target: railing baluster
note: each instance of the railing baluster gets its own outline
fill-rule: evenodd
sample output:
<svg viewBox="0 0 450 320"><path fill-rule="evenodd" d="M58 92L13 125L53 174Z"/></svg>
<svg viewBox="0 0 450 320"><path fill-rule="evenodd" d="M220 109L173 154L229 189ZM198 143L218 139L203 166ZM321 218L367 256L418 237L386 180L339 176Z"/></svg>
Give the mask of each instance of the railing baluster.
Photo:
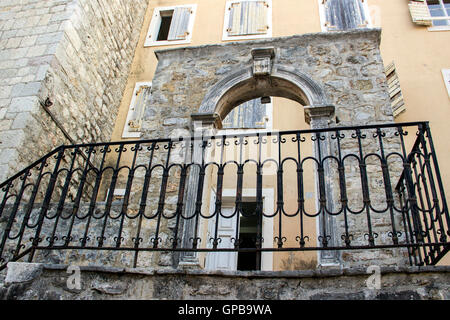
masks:
<svg viewBox="0 0 450 320"><path fill-rule="evenodd" d="M19 255L21 247L21 243L24 235L24 232L28 223L29 218L31 214L33 207L39 188L43 173L44 167L45 169L47 159L45 157L39 168L39 172L35 183L33 189L30 199L26 207L24 216L20 230L18 235L19 235L16 248L15 251L15 258Z"/></svg>
<svg viewBox="0 0 450 320"><path fill-rule="evenodd" d="M64 208L65 201L69 188L72 177L74 165L78 152L78 147L76 147L73 152L73 155L71 161L69 170L67 174L65 183L64 184L62 193L58 204L57 209L55 216L55 220L53 228L49 241L48 247L53 247L55 241L57 236L55 235L58 225L60 217Z"/></svg>
<svg viewBox="0 0 450 320"><path fill-rule="evenodd" d="M216 249L219 243L218 234L218 229L221 210L222 202L223 177L224 175L224 166L223 161L226 139L225 135L222 138L221 144L220 157L220 161L217 174L217 189L216 193L215 212L216 218L214 228L213 249Z"/></svg>
<svg viewBox="0 0 450 320"><path fill-rule="evenodd" d="M421 163L421 157L417 157L419 161L419 165L421 172L419 175L417 168L417 163L415 157L412 160L414 176L416 181L417 187L417 192L419 199L420 204L422 213L425 226L425 233L424 242L432 243L431 236L429 230L435 229L433 221L432 212L433 208L431 207L431 203L429 198L429 194L427 186L427 182L425 177L423 174L423 169ZM425 246L423 248L425 260L424 258L425 264L429 264L429 259L433 257L434 252L434 248ZM428 207L425 207L425 203L422 194L421 181L423 185L427 203ZM430 219L431 227L428 226L427 210L430 215L431 221ZM436 238L436 233L434 232L435 240Z"/></svg>
<svg viewBox="0 0 450 320"><path fill-rule="evenodd" d="M321 223L322 228L321 229L322 234L319 237L319 241L321 241L323 248L328 248L328 241L331 237L327 234L326 199L325 181L324 174L324 168L323 164L321 143L320 142L322 138L320 132L315 133L315 140L317 144L317 167L318 182L319 202L320 211L319 215L322 215L322 219L323 223Z"/></svg>
<svg viewBox="0 0 450 320"><path fill-rule="evenodd" d="M336 132L336 137L338 149L338 158L339 162L338 165L339 179L340 195L340 199L343 211L344 217L344 227L345 233L341 237L342 241L343 239L346 247L350 247L351 243L351 237L352 237L349 233L349 229L347 212L348 200L346 186L345 169L342 157L341 141L344 137L338 129Z"/></svg>
<svg viewBox="0 0 450 320"><path fill-rule="evenodd" d="M113 198L118 176L120 165L122 153L124 150L124 145L122 142L116 150L115 150L118 154L115 167L113 173L111 180L110 186L108 190L108 195L105 207L104 218L101 232L99 237L97 237L99 247L102 247L106 239L105 234L109 216L111 211Z"/></svg>
<svg viewBox="0 0 450 320"><path fill-rule="evenodd" d="M257 224L255 244L255 248L261 248L263 243L263 236L262 232L263 220L263 199L262 190L263 186L262 167L261 157L262 151L263 137L259 134L257 135L258 147L258 159L256 171L256 206L255 213L257 220ZM256 268L260 270L261 264L261 254L257 260Z"/></svg>
<svg viewBox="0 0 450 320"><path fill-rule="evenodd" d="M157 142L152 142L151 146L147 148L150 152L150 156L148 162L146 170L142 192L140 204L138 215L138 221L137 226L136 235L134 239L134 248L138 250L140 242L142 242L142 238L140 236L143 218L146 206L147 199L150 179L151 179L152 167L154 152L157 147ZM137 266L139 251L135 250L133 265L133 268Z"/></svg>
<svg viewBox="0 0 450 320"><path fill-rule="evenodd" d="M43 203L39 218L36 232L32 240L32 250L30 253L28 262L32 262L35 252L36 248L42 240L39 238L43 223L45 219L45 216L49 208L50 203L52 194L54 190L60 164L64 154L65 147L61 147L57 155L56 163L52 174L50 180L45 197Z"/></svg>
<svg viewBox="0 0 450 320"><path fill-rule="evenodd" d="M156 227L155 236L153 240L153 248L157 248L159 243L160 239L159 235L160 231L161 218L163 214L164 208L165 203L164 202L167 186L167 183L169 175L169 167L170 157L172 146L172 141L168 141L168 150L166 159L163 171L162 181L161 183L160 194L157 212L157 222Z"/></svg>
<svg viewBox="0 0 450 320"><path fill-rule="evenodd" d="M283 171L281 153L281 147L282 135L279 133L277 136L277 140L278 148L277 146L278 156L277 181L277 203L276 201L278 216L279 216L278 223L278 228L277 245L278 249L283 247L283 239L284 239L282 231L282 226L283 208L284 204L283 195Z"/></svg>
<svg viewBox="0 0 450 320"><path fill-rule="evenodd" d="M401 207L403 225L404 227L406 245L414 242L412 238L411 230L409 222L409 218L407 216L408 209L406 207L406 201L404 206L403 201L405 197L405 188L402 180L400 187L396 188L399 195L400 209ZM417 264L416 257L413 253L414 251L412 247L407 247L408 253L409 262L411 266L413 265L411 256L413 256L416 264ZM410 243L409 237L411 237L411 241Z"/></svg>
<svg viewBox="0 0 450 320"><path fill-rule="evenodd" d="M237 183L236 188L235 211L236 218L235 225L235 239L234 245L235 249L240 248L241 240L239 236L240 216L242 212L242 202L243 174L243 145L244 143L242 135L239 139L239 162L237 168ZM231 220L234 217L230 217Z"/></svg>
<svg viewBox="0 0 450 320"><path fill-rule="evenodd" d="M72 209L71 215L71 219L67 234L63 240L65 240L64 246L68 246L71 241L73 240L72 235L73 226L79 210L81 199L83 195L83 192L87 177L88 170L91 165L90 162L91 156L94 152L94 148L92 145L88 150L88 155L85 159L85 163L83 171L77 191Z"/></svg>
<svg viewBox="0 0 450 320"><path fill-rule="evenodd" d="M394 210L393 205L394 207L394 198L392 188L389 171L389 168L385 153L383 142L384 133L382 132L380 128L377 128L377 135L379 143L381 156L381 165L386 196L386 199L391 221L392 227L392 240L394 244L398 244L398 234L395 223Z"/></svg>
<svg viewBox="0 0 450 320"><path fill-rule="evenodd" d="M94 211L96 204L99 189L103 173L103 168L106 160L106 156L110 149L108 145L99 150L103 154L99 169L98 169L94 187L87 215L86 216L87 220L84 234L82 238L80 239L82 247L85 247L87 243L90 239L88 235L90 226L91 220L94 214Z"/></svg>
<svg viewBox="0 0 450 320"><path fill-rule="evenodd" d="M310 238L304 236L304 212L305 206L304 183L303 171L304 172L302 165L302 157L301 146L302 138L300 133L296 133L297 151L297 190L298 194L297 196L298 206L300 230L300 234L298 240L300 247L303 248L307 242L305 240Z"/></svg>
<svg viewBox="0 0 450 320"><path fill-rule="evenodd" d="M134 148L134 152L131 167L128 174L126 187L120 215L120 222L119 229L116 241L116 247L118 248L120 247L123 240L122 233L124 221L126 215L128 210L129 200L135 169L136 161L138 152L140 149L140 145L141 144L137 143Z"/></svg>
<svg viewBox="0 0 450 320"><path fill-rule="evenodd" d="M9 236L12 226L15 221L15 218L26 186L27 177L29 176L29 171L32 169L27 169L21 178L19 178L23 180L21 187L17 195L12 209L9 217L7 225L4 231L2 239L0 245L0 258L2 258L2 254L5 247L5 244Z"/></svg>
<svg viewBox="0 0 450 320"><path fill-rule="evenodd" d="M356 129L356 134L358 142L359 158L359 164L361 181L363 196L363 201L366 212L368 229L368 238L369 246L375 246L375 239L372 227L370 212L370 198L367 173L366 164L363 151L361 139L366 135L362 134L360 129Z"/></svg>

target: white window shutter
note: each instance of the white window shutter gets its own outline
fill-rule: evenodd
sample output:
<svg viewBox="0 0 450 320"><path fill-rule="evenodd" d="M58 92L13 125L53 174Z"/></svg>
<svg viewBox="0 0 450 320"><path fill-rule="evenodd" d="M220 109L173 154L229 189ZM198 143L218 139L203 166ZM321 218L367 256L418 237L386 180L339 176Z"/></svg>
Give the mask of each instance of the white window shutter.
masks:
<svg viewBox="0 0 450 320"><path fill-rule="evenodd" d="M189 22L192 11L192 8L188 7L176 7L173 14L172 21L169 31L168 38L169 41L178 40L184 40L187 38L188 34Z"/></svg>
<svg viewBox="0 0 450 320"><path fill-rule="evenodd" d="M322 4L325 9L325 16L326 20L325 25L329 31L336 30L347 30L366 27L368 25L368 21L366 15L365 8L362 0L322 0Z"/></svg>
<svg viewBox="0 0 450 320"><path fill-rule="evenodd" d="M243 1L231 3L229 8L230 12L229 15L228 28L227 30L228 36L240 36L244 35L267 34L268 32L268 23L267 19L268 11L268 6L267 1Z"/></svg>
<svg viewBox="0 0 450 320"><path fill-rule="evenodd" d="M429 11L428 6L425 0L420 0L418 1L410 1L408 5L412 19L413 22L419 25L422 25L431 26L432 24L431 16Z"/></svg>
<svg viewBox="0 0 450 320"><path fill-rule="evenodd" d="M399 80L394 62L393 62L386 67L385 72L389 89L390 100L394 118L398 116L398 115L406 110L406 109Z"/></svg>
<svg viewBox="0 0 450 320"><path fill-rule="evenodd" d="M150 95L151 87L147 85L144 85L139 87L135 94L135 99L133 104L130 109L130 114L128 118L128 122L127 123L129 132L135 132L140 131L143 117L145 109L146 102Z"/></svg>
<svg viewBox="0 0 450 320"><path fill-rule="evenodd" d="M249 20L251 19L250 14L250 8L252 4L247 1L243 1L241 5L241 16L239 30L239 35L243 35L248 34Z"/></svg>
<svg viewBox="0 0 450 320"><path fill-rule="evenodd" d="M241 18L242 4L239 2L232 2L229 8L230 12L229 15L229 22L227 31L229 36L232 36L239 35L240 31L241 22Z"/></svg>
<svg viewBox="0 0 450 320"><path fill-rule="evenodd" d="M267 33L269 28L267 19L268 13L269 8L267 3L264 1L259 1L257 2L256 3L256 15L255 22L256 28L255 33L258 34L265 34Z"/></svg>

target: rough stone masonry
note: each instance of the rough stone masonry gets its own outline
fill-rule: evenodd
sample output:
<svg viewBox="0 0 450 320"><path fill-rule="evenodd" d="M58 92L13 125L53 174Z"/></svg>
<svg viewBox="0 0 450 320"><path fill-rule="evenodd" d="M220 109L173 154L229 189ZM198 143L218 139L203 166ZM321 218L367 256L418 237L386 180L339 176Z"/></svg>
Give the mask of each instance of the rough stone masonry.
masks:
<svg viewBox="0 0 450 320"><path fill-rule="evenodd" d="M0 4L0 182L61 144L69 144L79 142L109 141L115 119L139 36L148 0L116 0L112 1L74 0L2 0ZM48 108L60 126L48 114L40 104L48 99L53 104Z"/></svg>
<svg viewBox="0 0 450 320"><path fill-rule="evenodd" d="M0 300L119 300L134 299L179 300L183 299L194 300L222 299L233 300L359 300L449 300L450 276L449 267L385 267L378 270L378 280L374 281L369 277L375 276L363 268L271 272L251 271L225 272L142 269L95 267L82 267L78 269L79 281L76 283L71 281L75 274L73 266L69 269L67 265L47 265L35 263L9 263L6 278L0 284Z"/></svg>

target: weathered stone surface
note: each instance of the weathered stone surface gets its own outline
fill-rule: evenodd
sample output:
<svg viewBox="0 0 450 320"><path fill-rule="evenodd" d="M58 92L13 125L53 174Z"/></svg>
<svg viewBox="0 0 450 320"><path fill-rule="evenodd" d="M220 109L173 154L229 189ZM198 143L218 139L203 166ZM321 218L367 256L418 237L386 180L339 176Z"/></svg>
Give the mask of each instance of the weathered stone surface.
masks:
<svg viewBox="0 0 450 320"><path fill-rule="evenodd" d="M248 300L327 300L331 299L346 300L411 300L438 300L447 299L450 286L450 267L400 268L381 268L380 288L369 288L366 284L368 274L362 269L342 269L342 276L336 276L336 270L318 272L314 271L306 273L302 271L276 272L221 272L168 270L161 272L151 269L137 269L117 270L99 267L81 267L81 290L68 290L66 282L69 276L66 270L67 266L41 265L42 273L31 281L11 283L0 283L0 298L19 300L27 299L34 300L63 299L61 300L124 299L171 299L180 300L184 299L195 300L213 299Z"/></svg>
<svg viewBox="0 0 450 320"><path fill-rule="evenodd" d="M0 174L0 181L20 170L61 144L68 144L68 139L39 104L49 98L52 103L51 111L75 142L109 141L115 119L138 38L144 15L148 2L144 0L134 1L129 0L116 2L85 0L52 0L46 1L22 0L20 1L1 1L0 6L0 105L13 121L0 123L0 155L8 148L14 148L18 151L15 159L11 158ZM12 125L21 139L12 139L8 131ZM24 118L23 112L33 113L33 117Z"/></svg>
<svg viewBox="0 0 450 320"><path fill-rule="evenodd" d="M40 276L43 268L42 264L36 263L28 263L12 262L8 262L8 272L5 279L5 283L8 284L27 282L31 281Z"/></svg>

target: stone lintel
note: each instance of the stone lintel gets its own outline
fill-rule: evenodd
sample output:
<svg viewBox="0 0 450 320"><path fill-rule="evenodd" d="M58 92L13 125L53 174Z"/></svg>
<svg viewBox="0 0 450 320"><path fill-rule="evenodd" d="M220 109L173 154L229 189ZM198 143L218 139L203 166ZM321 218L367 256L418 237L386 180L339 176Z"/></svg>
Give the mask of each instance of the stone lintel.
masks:
<svg viewBox="0 0 450 320"><path fill-rule="evenodd" d="M334 114L335 110L335 106L333 105L313 105L311 106L306 106L304 107L305 117L305 121L309 124L311 125L311 120L321 120L325 118L327 119L331 119L331 118Z"/></svg>
<svg viewBox="0 0 450 320"><path fill-rule="evenodd" d="M271 59L275 57L275 48L273 47L265 47L263 48L255 48L251 50L251 52L253 59L267 57L271 58Z"/></svg>

